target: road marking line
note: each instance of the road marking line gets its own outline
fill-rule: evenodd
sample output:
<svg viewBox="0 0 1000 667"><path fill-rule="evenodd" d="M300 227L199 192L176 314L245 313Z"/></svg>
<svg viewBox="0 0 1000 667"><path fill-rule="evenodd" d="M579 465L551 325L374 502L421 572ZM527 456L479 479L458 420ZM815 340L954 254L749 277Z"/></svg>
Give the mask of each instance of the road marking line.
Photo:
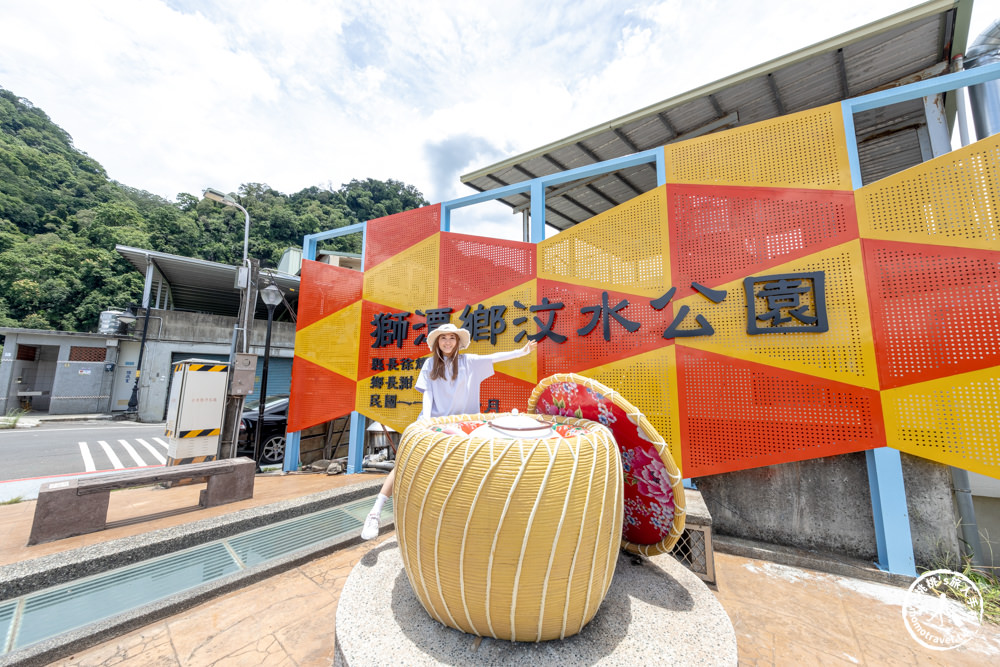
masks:
<svg viewBox="0 0 1000 667"><path fill-rule="evenodd" d="M137 437L137 442L146 447L155 458L162 464L166 465L166 460L164 456L156 449L149 443L145 440Z"/></svg>
<svg viewBox="0 0 1000 667"><path fill-rule="evenodd" d="M136 451L128 441L123 439L119 439L119 443L123 446L135 462L137 466L142 467L148 465L138 454Z"/></svg>
<svg viewBox="0 0 1000 667"><path fill-rule="evenodd" d="M164 448L169 450L169 444L162 439L158 437L154 437L153 440L154 440Z"/></svg>
<svg viewBox="0 0 1000 667"><path fill-rule="evenodd" d="M105 441L102 440L97 442L103 448L105 453L108 457L114 469L121 469L126 468L115 454L110 445Z"/></svg>
<svg viewBox="0 0 1000 667"><path fill-rule="evenodd" d="M96 465L86 442L81 441L79 444L86 472L92 472L96 471Z"/></svg>

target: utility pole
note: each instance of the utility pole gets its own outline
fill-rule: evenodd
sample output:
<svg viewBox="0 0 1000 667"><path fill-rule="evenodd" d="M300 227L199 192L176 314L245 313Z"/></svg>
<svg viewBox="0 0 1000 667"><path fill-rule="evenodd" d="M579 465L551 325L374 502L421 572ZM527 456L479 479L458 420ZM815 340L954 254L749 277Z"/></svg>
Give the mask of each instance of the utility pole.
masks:
<svg viewBox="0 0 1000 667"><path fill-rule="evenodd" d="M257 288L259 273L259 261L251 258L247 260L249 267L248 283L243 292L244 297L241 301L236 327L234 331L234 353L247 353L249 349L254 319L254 313L258 295ZM244 395L232 395L227 393L222 431L220 439L220 458L232 458L236 456L240 421L243 410ZM235 358L233 354L231 360Z"/></svg>

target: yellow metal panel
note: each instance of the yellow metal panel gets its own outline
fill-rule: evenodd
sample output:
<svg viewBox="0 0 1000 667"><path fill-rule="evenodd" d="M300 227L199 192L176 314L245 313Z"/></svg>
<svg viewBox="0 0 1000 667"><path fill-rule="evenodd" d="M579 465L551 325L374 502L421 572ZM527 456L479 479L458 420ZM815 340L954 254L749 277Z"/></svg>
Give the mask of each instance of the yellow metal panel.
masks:
<svg viewBox="0 0 1000 667"><path fill-rule="evenodd" d="M821 107L665 146L666 164L666 182L840 190L853 190L840 103Z"/></svg>
<svg viewBox="0 0 1000 667"><path fill-rule="evenodd" d="M538 244L538 277L599 288L655 297L662 295L669 287L667 212L665 190L661 187L634 198Z"/></svg>
<svg viewBox="0 0 1000 667"><path fill-rule="evenodd" d="M995 250L1000 250L1000 133L893 175L857 190L855 196L861 236L866 238Z"/></svg>
<svg viewBox="0 0 1000 667"><path fill-rule="evenodd" d="M1000 366L982 370L888 390L881 393L888 445L904 452L1000 479Z"/></svg>
<svg viewBox="0 0 1000 667"><path fill-rule="evenodd" d="M669 346L657 350L579 372L579 374L597 381L620 392L622 396L641 411L667 444L674 461L680 468L682 461L680 440L676 362L675 347Z"/></svg>
<svg viewBox="0 0 1000 667"><path fill-rule="evenodd" d="M515 343L515 337L522 330L529 334L536 334L538 328L528 310L523 310L513 306L515 300L528 307L536 304L537 283L534 279L510 290L484 299L481 303L486 307L502 305L507 307L504 317L508 327L497 339L497 345L491 345L489 340L473 341L467 351L476 354L487 354L518 349L528 342L526 337ZM537 350L526 356L496 364L495 370L531 383L537 383ZM513 326L513 320L519 317L527 317L528 321L518 326ZM452 322L461 325L457 316L453 315ZM478 303L468 304L474 309Z"/></svg>
<svg viewBox="0 0 1000 667"><path fill-rule="evenodd" d="M356 411L373 420L386 425L400 433L408 426L418 418L421 408L422 394L415 389L396 390L397 403L395 408L385 408L384 401L385 389L371 389L371 378L367 378L358 382L356 394ZM420 371L397 371L378 373L375 377L382 378L383 388L391 376L398 378L405 375L411 376L414 384ZM371 407L371 394L379 395L382 407Z"/></svg>
<svg viewBox="0 0 1000 667"><path fill-rule="evenodd" d="M417 308L434 307L438 302L439 262L440 234L436 234L399 253L370 270L365 271L363 291L363 299L410 312Z"/></svg>
<svg viewBox="0 0 1000 667"><path fill-rule="evenodd" d="M360 330L361 302L359 301L333 313L297 332L295 342L295 354L300 357L350 379L357 379L358 354Z"/></svg>
<svg viewBox="0 0 1000 667"><path fill-rule="evenodd" d="M677 344L872 389L879 388L860 241L855 240L755 274L759 276L820 271L825 272L825 298L830 329L823 333L800 332L748 335L746 298L742 279L719 287L728 291L727 297L717 305L699 294L675 301L674 314L683 305L689 305L690 311L680 329L696 329L695 316L701 313L715 329L712 336L695 336L675 339Z"/></svg>

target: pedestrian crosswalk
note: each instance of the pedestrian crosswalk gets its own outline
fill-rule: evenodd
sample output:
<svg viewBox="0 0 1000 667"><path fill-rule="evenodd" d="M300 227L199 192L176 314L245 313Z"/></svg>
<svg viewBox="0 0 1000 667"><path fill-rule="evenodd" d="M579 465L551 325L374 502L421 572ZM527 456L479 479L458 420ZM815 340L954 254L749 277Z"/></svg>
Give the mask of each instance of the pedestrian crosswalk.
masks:
<svg viewBox="0 0 1000 667"><path fill-rule="evenodd" d="M122 438L112 442L104 440L93 442L82 441L78 443L86 472L93 472L101 470L121 469L165 465L168 444L163 438L156 437L147 439L135 438L133 442Z"/></svg>

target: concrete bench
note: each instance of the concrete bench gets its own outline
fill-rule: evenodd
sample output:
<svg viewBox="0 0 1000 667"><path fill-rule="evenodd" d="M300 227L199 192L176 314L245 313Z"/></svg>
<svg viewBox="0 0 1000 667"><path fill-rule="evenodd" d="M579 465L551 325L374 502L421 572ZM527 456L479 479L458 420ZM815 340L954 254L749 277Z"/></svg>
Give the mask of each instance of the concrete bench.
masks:
<svg viewBox="0 0 1000 667"><path fill-rule="evenodd" d="M126 488L194 478L208 478L207 487L200 492L199 507L211 507L253 498L255 463L248 457L237 458L158 468L128 471L94 477L44 483L39 491L28 546L102 530L107 527L107 514L111 491Z"/></svg>

